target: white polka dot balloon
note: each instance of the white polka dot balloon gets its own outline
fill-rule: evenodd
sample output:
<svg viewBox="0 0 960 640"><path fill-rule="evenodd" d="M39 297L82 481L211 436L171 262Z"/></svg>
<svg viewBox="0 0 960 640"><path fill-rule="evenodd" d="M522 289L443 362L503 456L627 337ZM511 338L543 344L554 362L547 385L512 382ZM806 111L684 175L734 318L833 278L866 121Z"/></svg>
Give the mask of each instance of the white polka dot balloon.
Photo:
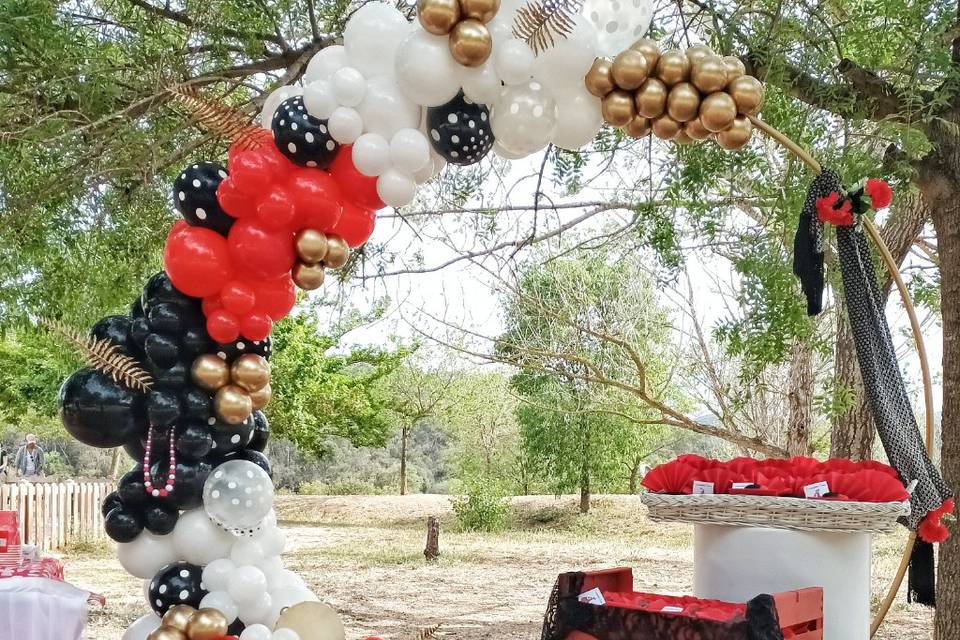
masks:
<svg viewBox="0 0 960 640"><path fill-rule="evenodd" d="M582 14L589 19L596 29L599 40L598 56L614 56L626 49L637 40L645 35L651 23L653 12L653 4L651 0L584 0Z"/></svg>
<svg viewBox="0 0 960 640"><path fill-rule="evenodd" d="M245 460L231 460L220 465L209 476L204 486L203 503L205 511L213 521L231 531L238 532L258 527L273 506L274 488L269 475L257 465Z"/></svg>
<svg viewBox="0 0 960 640"><path fill-rule="evenodd" d="M557 124L557 104L551 93L540 83L531 81L526 84L506 87L502 91L490 114L493 133L498 144L511 155L523 157L543 149L550 142Z"/></svg>

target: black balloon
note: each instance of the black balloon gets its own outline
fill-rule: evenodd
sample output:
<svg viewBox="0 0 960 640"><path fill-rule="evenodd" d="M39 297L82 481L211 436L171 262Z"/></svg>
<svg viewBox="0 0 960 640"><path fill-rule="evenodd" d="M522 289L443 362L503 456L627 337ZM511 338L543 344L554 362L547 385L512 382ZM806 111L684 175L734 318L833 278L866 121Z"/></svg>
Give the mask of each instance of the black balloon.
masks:
<svg viewBox="0 0 960 640"><path fill-rule="evenodd" d="M131 509L121 506L113 509L105 516L104 527L107 534L110 538L119 543L125 543L133 541L142 531L144 527L143 523L138 513Z"/></svg>
<svg viewBox="0 0 960 640"><path fill-rule="evenodd" d="M232 343L218 343L212 351L218 356L231 363L238 357L245 354L254 354L259 355L269 360L272 354L272 339L269 337L262 341L252 341L240 339Z"/></svg>
<svg viewBox="0 0 960 640"><path fill-rule="evenodd" d="M223 455L246 447L254 433L254 421L252 415L240 424L232 425L218 420L208 428L213 439L213 451L219 455Z"/></svg>
<svg viewBox="0 0 960 640"><path fill-rule="evenodd" d="M122 477L119 482L117 493L124 506L129 507L138 507L147 504L150 498L146 491L143 475L143 468L141 464L133 468Z"/></svg>
<svg viewBox="0 0 960 640"><path fill-rule="evenodd" d="M201 506L202 500L203 486L211 470L210 462L178 459L176 465L176 478L173 491L165 499L166 504L170 505L182 510L192 509ZM166 485L169 468L169 462L164 452L160 460L155 461L151 466L151 477L155 486L162 487Z"/></svg>
<svg viewBox="0 0 960 640"><path fill-rule="evenodd" d="M94 339L104 339L117 346L127 353L131 352L130 332L131 326L131 318L124 316L119 316L115 315L106 317L98 321L93 327L90 334Z"/></svg>
<svg viewBox="0 0 960 640"><path fill-rule="evenodd" d="M181 392L182 408L184 417L206 422L213 415L213 409L211 397L199 387L193 386L188 386L185 390Z"/></svg>
<svg viewBox="0 0 960 640"><path fill-rule="evenodd" d="M194 300L176 289L166 273L161 271L150 278L145 286L142 296L142 304L144 311L148 313L152 305L164 302L171 302L183 305L189 304Z"/></svg>
<svg viewBox="0 0 960 640"><path fill-rule="evenodd" d="M184 330L184 312L183 307L174 303L166 302L168 303L159 303L152 306L147 317L151 328L154 332L171 336L179 337Z"/></svg>
<svg viewBox="0 0 960 640"><path fill-rule="evenodd" d="M263 412L258 410L253 413L254 427L254 433L252 438L246 448L252 450L261 452L265 449L269 439L270 433L270 425L266 416Z"/></svg>
<svg viewBox="0 0 960 640"><path fill-rule="evenodd" d="M147 415L151 426L160 429L170 426L180 418L181 414L181 404L179 395L175 392L161 389L150 391L147 398Z"/></svg>
<svg viewBox="0 0 960 640"><path fill-rule="evenodd" d="M287 99L278 106L272 121L272 129L276 146L282 154L298 165L310 167L328 168L336 156L340 145L331 136L326 121L315 118L307 113L302 96L296 96Z"/></svg>
<svg viewBox="0 0 960 640"><path fill-rule="evenodd" d="M222 180L227 177L227 171L223 166L210 162L201 162L190 166L181 173L174 182L173 195L174 204L189 225L207 228L226 236L236 219L223 212L216 195L217 189Z"/></svg>
<svg viewBox="0 0 960 640"><path fill-rule="evenodd" d="M173 531L177 522L179 515L178 510L160 503L151 503L143 509L143 523L145 528L152 533L156 535L167 535Z"/></svg>
<svg viewBox="0 0 960 640"><path fill-rule="evenodd" d="M185 562L178 562L166 566L161 569L149 585L150 606L161 617L172 607L178 605L188 605L195 608L199 607L200 602L207 593L201 586L202 567Z"/></svg>
<svg viewBox="0 0 960 640"><path fill-rule="evenodd" d="M180 354L179 341L173 337L156 333L152 333L147 336L145 343L145 352L148 358L155 367L160 368L168 368L174 365L178 361Z"/></svg>
<svg viewBox="0 0 960 640"><path fill-rule="evenodd" d="M443 106L427 108L427 129L429 133L429 139L434 150L451 164L465 166L478 163L491 151L495 140L491 130L489 109L485 105L472 103L461 93Z"/></svg>
<svg viewBox="0 0 960 640"><path fill-rule="evenodd" d="M205 423L200 424L191 424L181 431L176 440L176 447L178 454L192 460L198 460L209 454L213 447L214 441L209 428Z"/></svg>
<svg viewBox="0 0 960 640"><path fill-rule="evenodd" d="M145 315L142 302L142 299L139 295L131 304L129 314L131 318L135 319L141 317Z"/></svg>
<svg viewBox="0 0 960 640"><path fill-rule="evenodd" d="M108 375L94 369L84 368L71 375L61 387L58 400L63 424L69 433L80 442L95 447L110 448L119 446L142 435L146 423L143 402L143 395L126 387L115 381Z"/></svg>
<svg viewBox="0 0 960 640"><path fill-rule="evenodd" d="M135 318L131 323L130 328L130 339L133 345L140 351L144 351L147 338L151 335L151 331L148 320L143 316Z"/></svg>
<svg viewBox="0 0 960 640"><path fill-rule="evenodd" d="M236 619L228 628L228 634L235 636L240 636L246 627L240 619Z"/></svg>
<svg viewBox="0 0 960 640"><path fill-rule="evenodd" d="M249 449L245 449L229 454L218 460L219 464L232 460L243 460L252 462L261 468L272 478L272 469L268 459L263 453Z"/></svg>
<svg viewBox="0 0 960 640"><path fill-rule="evenodd" d="M177 362L172 367L166 368L156 368L151 371L154 381L157 386L179 389L183 388L189 383L190 377L190 373L188 367L182 362Z"/></svg>
<svg viewBox="0 0 960 640"><path fill-rule="evenodd" d="M192 359L199 355L209 352L212 346L212 342L206 330L203 326L188 327L181 336L181 347L185 354Z"/></svg>
<svg viewBox="0 0 960 640"><path fill-rule="evenodd" d="M105 517L114 508L122 506L123 504L118 492L114 491L109 494L104 500L101 507L101 515Z"/></svg>
<svg viewBox="0 0 960 640"><path fill-rule="evenodd" d="M136 440L130 441L123 445L124 450L131 459L135 462L140 462L144 459L145 449L145 442L139 439L134 439Z"/></svg>

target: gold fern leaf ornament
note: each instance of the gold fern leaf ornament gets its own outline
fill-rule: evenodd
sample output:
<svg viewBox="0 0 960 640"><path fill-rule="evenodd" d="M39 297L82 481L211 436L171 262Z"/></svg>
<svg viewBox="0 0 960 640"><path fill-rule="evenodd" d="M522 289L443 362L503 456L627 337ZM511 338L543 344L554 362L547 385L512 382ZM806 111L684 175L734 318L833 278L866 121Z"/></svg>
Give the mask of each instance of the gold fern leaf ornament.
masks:
<svg viewBox="0 0 960 640"><path fill-rule="evenodd" d="M439 634L442 624L437 624L435 626L423 629L417 632L417 634L410 639L412 640L435 640L441 637Z"/></svg>
<svg viewBox="0 0 960 640"><path fill-rule="evenodd" d="M573 31L576 26L575 18L583 8L583 0L530 0L518 10L513 27L513 33L515 37L526 42L537 55L555 46L558 40L567 38Z"/></svg>
<svg viewBox="0 0 960 640"><path fill-rule="evenodd" d="M120 348L108 340L95 338L57 321L42 319L39 323L49 330L65 338L88 363L92 367L109 375L117 382L137 391L146 392L151 389L153 382L152 378L136 359L122 352Z"/></svg>
<svg viewBox="0 0 960 640"><path fill-rule="evenodd" d="M254 149L264 144L265 140L272 139L270 132L251 124L247 116L222 102L199 94L195 88L189 85L180 85L169 90L171 94L196 122L201 129L216 136L231 141L233 147L242 150Z"/></svg>

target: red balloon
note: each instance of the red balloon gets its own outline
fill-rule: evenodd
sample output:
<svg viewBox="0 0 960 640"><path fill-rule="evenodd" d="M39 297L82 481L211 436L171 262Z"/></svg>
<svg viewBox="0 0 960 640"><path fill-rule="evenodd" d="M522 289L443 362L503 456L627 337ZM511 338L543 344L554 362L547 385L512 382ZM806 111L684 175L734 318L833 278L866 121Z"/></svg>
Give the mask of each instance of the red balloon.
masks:
<svg viewBox="0 0 960 640"><path fill-rule="evenodd" d="M174 286L185 295L196 297L205 297L218 293L223 286L233 275L233 268L226 240L214 231L200 227L194 227L181 220L176 223L168 236L164 250L164 267Z"/></svg>
<svg viewBox="0 0 960 640"><path fill-rule="evenodd" d="M277 178L283 167L276 161L274 156L264 152L264 148L232 154L228 161L228 169L229 175L236 183L237 190L252 197L257 197L262 193L268 190Z"/></svg>
<svg viewBox="0 0 960 640"><path fill-rule="evenodd" d="M373 233L376 221L376 212L372 210L364 210L351 203L345 202L343 206L343 214L338 222L329 233L342 237L351 248L356 248L366 242Z"/></svg>
<svg viewBox="0 0 960 640"><path fill-rule="evenodd" d="M330 167L330 173L338 184L345 198L363 209L378 210L386 206L377 193L377 178L363 175L356 168L352 159L352 145L343 145Z"/></svg>
<svg viewBox="0 0 960 640"><path fill-rule="evenodd" d="M231 281L226 284L220 293L219 300L223 307L228 311L238 316L242 316L252 311L256 304L256 296L254 291L250 286L243 282L239 281Z"/></svg>
<svg viewBox="0 0 960 640"><path fill-rule="evenodd" d="M228 343L237 339L240 334L240 326L237 317L233 314L223 309L215 311L207 317L207 331L213 340L219 343Z"/></svg>
<svg viewBox="0 0 960 640"><path fill-rule="evenodd" d="M275 231L262 227L257 220L243 219L233 225L227 239L231 257L240 272L250 277L262 279L276 279L289 272L295 264L296 259L293 234L287 231Z"/></svg>
<svg viewBox="0 0 960 640"><path fill-rule="evenodd" d="M292 230L296 228L295 221L297 214L297 209L291 196L286 190L276 185L261 200L256 212L263 225L272 229L281 229Z"/></svg>
<svg viewBox="0 0 960 640"><path fill-rule="evenodd" d="M266 314L276 322L290 314L296 300L296 287L291 277L288 273L279 279L250 282L256 294L257 304L257 309Z"/></svg>
<svg viewBox="0 0 960 640"><path fill-rule="evenodd" d="M241 218L254 215L256 211L256 200L240 192L237 188L237 182L232 176L228 176L219 185L216 193L219 204L227 214L235 218Z"/></svg>
<svg viewBox="0 0 960 640"><path fill-rule="evenodd" d="M201 305L202 310L205 317L209 317L214 312L223 307L221 302L219 296L215 295L214 296L210 296L203 299Z"/></svg>
<svg viewBox="0 0 960 640"><path fill-rule="evenodd" d="M265 313L258 312L249 315L241 321L240 330L241 334L249 340L256 341L260 341L265 339L269 336L272 329L272 319Z"/></svg>
<svg viewBox="0 0 960 640"><path fill-rule="evenodd" d="M326 172L315 169L299 169L291 175L287 183L296 205L299 228L308 228L327 232L335 226L341 216L342 210L342 196L336 181Z"/></svg>

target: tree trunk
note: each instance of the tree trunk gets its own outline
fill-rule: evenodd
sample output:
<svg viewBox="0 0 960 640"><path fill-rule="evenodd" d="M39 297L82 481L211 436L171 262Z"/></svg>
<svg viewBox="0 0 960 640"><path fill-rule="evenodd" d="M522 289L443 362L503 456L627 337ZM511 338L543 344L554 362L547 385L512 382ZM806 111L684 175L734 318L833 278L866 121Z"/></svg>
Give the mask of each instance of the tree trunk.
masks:
<svg viewBox="0 0 960 640"><path fill-rule="evenodd" d="M846 305L838 305L837 337L835 353L835 370L836 384L849 390L852 395L852 406L833 419L831 438L831 457L864 460L872 458L872 451L876 430L871 411L868 406L860 373L852 334L846 314Z"/></svg>
<svg viewBox="0 0 960 640"><path fill-rule="evenodd" d="M581 463L580 496L580 514L586 514L590 511L591 493L591 489L590 458L591 454L590 439L590 430L586 425L585 421L581 421L582 454Z"/></svg>
<svg viewBox="0 0 960 640"><path fill-rule="evenodd" d="M407 489L407 450L410 428L405 425L401 429L400 471L399 488L399 494L402 496L406 495Z"/></svg>
<svg viewBox="0 0 960 640"><path fill-rule="evenodd" d="M435 563L440 557L439 543L440 523L438 518L434 516L429 516L427 522L427 535L424 553L427 563Z"/></svg>
<svg viewBox="0 0 960 640"><path fill-rule="evenodd" d="M812 452L811 440L813 417L814 377L812 348L809 341L797 341L792 350L789 378L789 415L787 429L787 451L792 456L809 456Z"/></svg>
<svg viewBox="0 0 960 640"><path fill-rule="evenodd" d="M110 478L114 480L118 479L123 453L122 447L117 447L112 450L112 454L110 468Z"/></svg>
<svg viewBox="0 0 960 640"><path fill-rule="evenodd" d="M640 467L642 462L638 460L633 464L630 475L629 480L629 490L631 495L635 495L638 489L639 473Z"/></svg>

